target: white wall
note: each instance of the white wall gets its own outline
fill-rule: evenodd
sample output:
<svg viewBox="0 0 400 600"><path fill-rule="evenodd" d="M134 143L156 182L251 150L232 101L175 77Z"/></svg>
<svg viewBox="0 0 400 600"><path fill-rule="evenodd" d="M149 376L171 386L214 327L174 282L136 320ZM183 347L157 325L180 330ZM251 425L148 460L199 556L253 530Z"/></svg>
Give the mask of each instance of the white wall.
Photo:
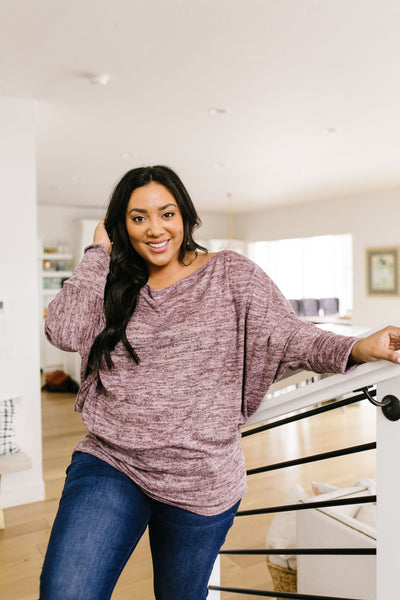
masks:
<svg viewBox="0 0 400 600"><path fill-rule="evenodd" d="M195 239L206 241L212 239L224 239L228 238L228 218L226 214L218 213L200 213L200 217L203 225L195 232Z"/></svg>
<svg viewBox="0 0 400 600"><path fill-rule="evenodd" d="M38 204L37 210L38 212L38 238L43 246L56 246L60 242L67 242L74 257L74 263L79 262L79 251L80 243L79 234L80 232L79 223L81 219L91 219L98 221L104 217L105 211L102 207L95 208L87 207L70 207L48 206Z"/></svg>
<svg viewBox="0 0 400 600"><path fill-rule="evenodd" d="M368 297L366 291L366 273L365 252L368 247L400 245L400 189L391 189L330 199L323 201L272 208L261 212L236 215L234 219L235 235L249 241L256 241L320 235L349 233L353 234L354 301L354 324L375 327L400 318L400 298L388 298Z"/></svg>
<svg viewBox="0 0 400 600"><path fill-rule="evenodd" d="M42 476L40 377L39 364L39 325L36 224L36 198L34 105L32 101L7 98L0 98L0 257L0 297L5 303L5 311L0 316L0 399L21 396L18 412L17 432L19 445L32 457L32 470L2 476L1 498L3 507L36 501L44 499L44 487Z"/></svg>

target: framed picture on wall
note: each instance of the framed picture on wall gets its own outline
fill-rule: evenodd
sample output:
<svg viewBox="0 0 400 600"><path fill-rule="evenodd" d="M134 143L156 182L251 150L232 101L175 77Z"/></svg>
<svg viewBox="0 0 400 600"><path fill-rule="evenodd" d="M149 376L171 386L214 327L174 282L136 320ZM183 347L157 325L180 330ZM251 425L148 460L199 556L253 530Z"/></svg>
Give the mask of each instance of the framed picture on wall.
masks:
<svg viewBox="0 0 400 600"><path fill-rule="evenodd" d="M371 296L400 296L399 281L399 247L387 247L385 248L373 248L367 249L367 293Z"/></svg>

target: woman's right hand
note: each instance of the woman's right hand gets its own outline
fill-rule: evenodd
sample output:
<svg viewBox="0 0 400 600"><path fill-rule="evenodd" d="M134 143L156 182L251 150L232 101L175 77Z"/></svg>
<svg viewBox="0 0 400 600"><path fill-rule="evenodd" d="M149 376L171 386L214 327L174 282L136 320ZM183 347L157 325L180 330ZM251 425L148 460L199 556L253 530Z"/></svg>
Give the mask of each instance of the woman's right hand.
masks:
<svg viewBox="0 0 400 600"><path fill-rule="evenodd" d="M93 243L102 243L106 248L109 254L111 254L112 244L109 237L105 227L104 219L97 224L95 231L93 239Z"/></svg>

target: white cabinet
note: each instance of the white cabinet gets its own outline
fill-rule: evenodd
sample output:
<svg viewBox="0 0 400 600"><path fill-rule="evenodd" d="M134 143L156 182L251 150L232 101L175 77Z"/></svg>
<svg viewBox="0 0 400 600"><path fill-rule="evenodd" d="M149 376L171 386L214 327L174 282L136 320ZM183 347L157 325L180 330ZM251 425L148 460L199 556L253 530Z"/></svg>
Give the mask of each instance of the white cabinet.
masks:
<svg viewBox="0 0 400 600"><path fill-rule="evenodd" d="M63 282L72 275L72 254L48 253L42 253L39 255L40 267L39 271L40 275L41 304L44 316L46 315L48 304L62 288Z"/></svg>
<svg viewBox="0 0 400 600"><path fill-rule="evenodd" d="M40 336L40 365L43 372L48 372L57 369L63 370L67 373L76 378L79 370L75 365L74 355L70 353L64 352L56 348L49 343L44 334L44 318L47 314L48 306L51 301L62 288L63 282L71 276L73 271L73 256L69 253L45 253L39 253L39 288L40 292L39 303L41 317Z"/></svg>

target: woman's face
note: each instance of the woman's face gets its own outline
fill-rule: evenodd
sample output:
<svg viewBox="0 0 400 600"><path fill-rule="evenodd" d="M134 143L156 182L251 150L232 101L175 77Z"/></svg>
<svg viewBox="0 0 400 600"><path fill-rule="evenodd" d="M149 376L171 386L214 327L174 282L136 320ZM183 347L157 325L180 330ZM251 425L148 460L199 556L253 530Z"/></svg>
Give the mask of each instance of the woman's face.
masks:
<svg viewBox="0 0 400 600"><path fill-rule="evenodd" d="M150 272L179 261L179 252L184 236L184 226L182 216L176 200L169 190L162 185L155 182L153 182L134 190L128 202L126 214L126 228L133 248L148 264Z"/></svg>

